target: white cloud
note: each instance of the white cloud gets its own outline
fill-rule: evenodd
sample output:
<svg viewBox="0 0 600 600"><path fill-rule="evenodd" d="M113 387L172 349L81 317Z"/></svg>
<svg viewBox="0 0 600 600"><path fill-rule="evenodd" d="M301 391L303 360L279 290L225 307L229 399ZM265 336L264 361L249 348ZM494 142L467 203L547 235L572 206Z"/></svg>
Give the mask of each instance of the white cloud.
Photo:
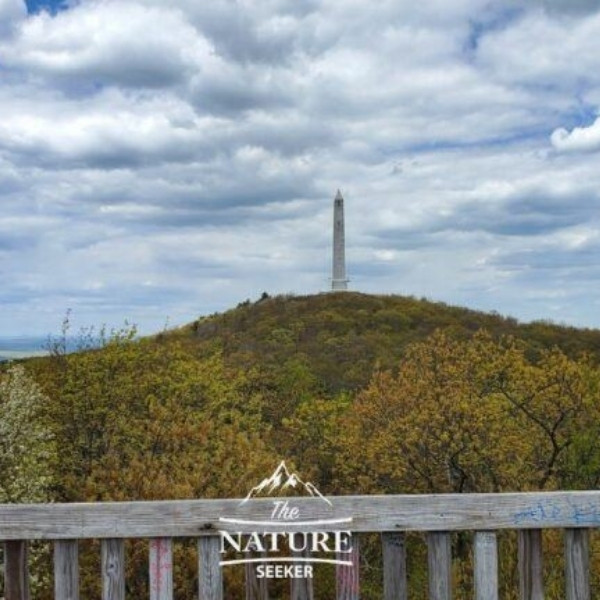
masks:
<svg viewBox="0 0 600 600"><path fill-rule="evenodd" d="M80 84L84 82L132 87L161 87L183 82L206 61L210 60L211 46L196 31L177 10L170 10L163 7L144 7L130 1L118 2L91 1L52 16L44 11L22 22L15 38L1 49L5 62L33 74L71 79Z"/></svg>
<svg viewBox="0 0 600 600"><path fill-rule="evenodd" d="M15 161L43 165L49 168L80 167L88 166L114 168L164 162L186 162L214 153L210 145L227 132L218 129L214 118L196 114L188 103L173 95L157 93L152 94L125 92L110 89L98 93L93 98L73 99L48 95L43 98L28 97L19 102L11 102L10 94L0 94L0 108L4 117L0 122L0 148Z"/></svg>
<svg viewBox="0 0 600 600"><path fill-rule="evenodd" d="M600 13L577 19L556 18L551 14L535 9L524 14L509 26L491 32L481 40L477 57L478 63L487 70L491 78L513 85L525 86L537 94L560 101L570 97L572 93L587 92L588 85L581 87L584 81L596 86L600 83L599 61L600 51Z"/></svg>
<svg viewBox="0 0 600 600"><path fill-rule="evenodd" d="M563 128L559 128L554 131L551 136L552 145L559 151L569 152L594 151L600 149L600 118L597 118L595 122L587 127L576 127L570 132Z"/></svg>

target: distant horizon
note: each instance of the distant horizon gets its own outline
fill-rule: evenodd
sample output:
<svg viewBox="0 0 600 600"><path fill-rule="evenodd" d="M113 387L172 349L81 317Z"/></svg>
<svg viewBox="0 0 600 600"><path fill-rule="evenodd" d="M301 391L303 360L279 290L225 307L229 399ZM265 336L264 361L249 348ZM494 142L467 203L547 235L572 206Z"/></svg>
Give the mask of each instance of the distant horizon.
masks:
<svg viewBox="0 0 600 600"><path fill-rule="evenodd" d="M44 355L49 353L48 346L52 339L56 339L61 336L55 335L30 335L4 336L0 334L0 360L26 358L26 357ZM76 346L77 335L67 336L67 347L69 351L74 350Z"/></svg>
<svg viewBox="0 0 600 600"><path fill-rule="evenodd" d="M11 352L15 354L14 358L21 358L20 353L43 354L47 352L46 347L51 340L59 340L62 335L58 327L56 332L43 335L39 334L5 335L0 334L0 360L6 357L7 352ZM512 315L494 309L486 310L448 302L442 300L405 294L380 292L376 293L369 293L350 289L350 290L334 293L347 294L356 293L375 296L387 296L410 297L420 300L424 300L433 304L440 303L452 307L459 308L515 320L520 324L529 324L539 322L546 322L554 326L572 328L583 330L596 330L600 328L562 322L546 318L521 319ZM149 331L138 331L141 337L156 335L162 331L174 329L191 323L196 319L222 313L235 308L247 301L254 303L259 302L260 296L253 298L246 298L225 308L192 318L184 322L169 324L167 320L168 326ZM70 350L75 349L80 333L84 333L92 328L95 335L105 324L101 324L85 325L78 329L72 328L67 335L67 345L71 344ZM270 297L284 296L301 297L333 293L331 291L325 290L312 294L308 293L289 293L271 294L267 292ZM136 326L136 323L122 323L114 328L115 330L130 326ZM111 331L110 327L106 326L106 331Z"/></svg>
<svg viewBox="0 0 600 600"><path fill-rule="evenodd" d="M48 337L47 335L43 336L39 335L10 335L4 336L0 334L0 350L6 349L8 344L12 346L19 345L24 345L28 349L32 348L30 344L33 342L42 344L47 341Z"/></svg>

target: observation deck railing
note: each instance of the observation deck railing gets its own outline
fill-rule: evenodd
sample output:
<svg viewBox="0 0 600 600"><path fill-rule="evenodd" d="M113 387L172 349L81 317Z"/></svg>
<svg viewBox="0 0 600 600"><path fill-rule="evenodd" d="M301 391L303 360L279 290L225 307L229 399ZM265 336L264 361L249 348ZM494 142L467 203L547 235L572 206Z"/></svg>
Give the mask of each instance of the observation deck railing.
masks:
<svg viewBox="0 0 600 600"><path fill-rule="evenodd" d="M427 538L429 591L429 600L449 600L452 596L452 532L473 531L473 558L474 598L478 600L498 600L498 530L518 531L519 592L521 600L540 600L544 597L542 563L542 530L548 528L564 530L565 599L570 600L590 600L589 531L600 526L600 491L572 492L481 494L359 496L329 497L331 508L310 498L295 498L293 502L317 521L352 518L341 527L352 532L355 543L350 566L337 566L337 599L356 600L360 597L358 541L364 532L379 532L382 544L384 600L406 600L408 596L405 532L424 532ZM125 600L125 563L124 540L144 538L149 542L149 587L151 600L171 600L173 596L173 538L196 538L198 550L198 597L202 600L222 600L223 581L220 531L228 528L220 518L237 510L239 500L170 501L19 505L0 505L0 538L4 543L4 600L30 600L26 544L31 540L48 540L53 544L55 600L79 600L78 540L101 539L102 600ZM234 529L245 534L273 531L266 525L256 524L264 513L266 499L254 499L247 503L245 516L252 524L237 524ZM253 565L246 565L246 599L263 600L269 597L266 584L257 581ZM309 579L290 579L292 600L306 600L320 597ZM294 532L307 532L321 527L310 525L295 527Z"/></svg>

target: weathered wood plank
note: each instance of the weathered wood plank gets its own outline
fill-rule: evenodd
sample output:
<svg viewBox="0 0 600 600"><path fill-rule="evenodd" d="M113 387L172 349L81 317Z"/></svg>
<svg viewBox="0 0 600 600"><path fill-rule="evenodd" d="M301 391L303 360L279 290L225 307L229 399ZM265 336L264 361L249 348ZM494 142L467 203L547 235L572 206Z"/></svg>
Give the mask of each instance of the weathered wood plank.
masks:
<svg viewBox="0 0 600 600"><path fill-rule="evenodd" d="M431 532L427 534L428 550L429 600L451 600L452 596L451 559L451 538L449 532Z"/></svg>
<svg viewBox="0 0 600 600"><path fill-rule="evenodd" d="M337 559L346 561L350 560L352 565L336 565L336 600L359 600L360 594L359 580L360 570L360 538L356 535L352 535L352 553L337 554Z"/></svg>
<svg viewBox="0 0 600 600"><path fill-rule="evenodd" d="M291 600L314 600L313 579L311 578L292 578L290 581L290 596ZM306 550L302 551L292 551L292 557L300 557L307 558L310 553ZM297 547L302 547L301 536L296 536L295 545Z"/></svg>
<svg viewBox="0 0 600 600"><path fill-rule="evenodd" d="M302 513L311 515L311 519L333 519L352 518L352 522L332 525L331 529L350 529L355 532L484 530L600 527L600 491L585 492L549 492L539 493L373 496L345 496L332 498L333 508L323 502L316 506L311 498L296 498L293 503ZM39 539L198 537L216 534L219 529L247 532L275 530L275 526L227 523L219 520L224 516L263 521L272 513L273 499L252 499L241 507L238 500L207 500L72 504L0 505L0 540Z"/></svg>
<svg viewBox="0 0 600 600"><path fill-rule="evenodd" d="M382 533L383 562L384 600L407 600L408 596L406 564L406 543L404 533L399 532L397 533Z"/></svg>
<svg viewBox="0 0 600 600"><path fill-rule="evenodd" d="M172 600L173 596L173 564L172 541L170 538L156 538L149 541L149 574L150 600Z"/></svg>
<svg viewBox="0 0 600 600"><path fill-rule="evenodd" d="M268 579L264 577L257 578L256 564L246 563L245 568L245 580L246 600L269 600L268 585ZM257 553L255 557L266 557L266 553Z"/></svg>
<svg viewBox="0 0 600 600"><path fill-rule="evenodd" d="M5 586L4 595L4 600L30 600L28 561L28 542L21 540L19 541L11 541L5 542L4 549L4 582Z"/></svg>
<svg viewBox="0 0 600 600"><path fill-rule="evenodd" d="M567 529L565 532L565 566L566 596L567 600L590 600L590 572L589 549L589 531L580 529Z"/></svg>
<svg viewBox="0 0 600 600"><path fill-rule="evenodd" d="M495 532L485 531L479 531L475 533L474 542L474 574L475 600L498 600L498 557L497 536Z"/></svg>
<svg viewBox="0 0 600 600"><path fill-rule="evenodd" d="M102 600L125 600L125 562L124 541L121 539L106 539L102 541Z"/></svg>
<svg viewBox="0 0 600 600"><path fill-rule="evenodd" d="M220 557L219 553L220 547L220 539L216 536L200 538L198 541L198 551L199 565L198 569L199 577L199 600L222 600L223 596L223 585L221 568L219 564Z"/></svg>
<svg viewBox="0 0 600 600"><path fill-rule="evenodd" d="M532 530L524 530L518 532L518 556L520 588L520 600L543 600L544 596L543 585L542 534L541 530L536 529Z"/></svg>
<svg viewBox="0 0 600 600"><path fill-rule="evenodd" d="M77 540L59 540L54 542L54 580L55 598L62 600L79 600L79 573L78 550L78 544Z"/></svg>
<svg viewBox="0 0 600 600"><path fill-rule="evenodd" d="M294 578L290 580L290 596L291 600L314 600L313 580L309 578Z"/></svg>

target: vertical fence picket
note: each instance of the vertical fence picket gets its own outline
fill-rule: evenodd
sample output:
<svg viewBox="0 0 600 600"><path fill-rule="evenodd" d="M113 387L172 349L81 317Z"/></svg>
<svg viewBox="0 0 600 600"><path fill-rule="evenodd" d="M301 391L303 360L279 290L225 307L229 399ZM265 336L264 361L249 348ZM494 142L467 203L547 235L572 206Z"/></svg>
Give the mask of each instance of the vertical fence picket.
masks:
<svg viewBox="0 0 600 600"><path fill-rule="evenodd" d="M520 600L543 600L544 596L543 585L542 534L541 529L530 529L518 531L518 554L520 589Z"/></svg>
<svg viewBox="0 0 600 600"><path fill-rule="evenodd" d="M497 536L495 532L489 531L476 531L474 541L474 572L475 600L498 600L498 555Z"/></svg>
<svg viewBox="0 0 600 600"><path fill-rule="evenodd" d="M313 578L292 578L290 581L290 596L291 600L314 600L313 582Z"/></svg>
<svg viewBox="0 0 600 600"><path fill-rule="evenodd" d="M405 534L398 532L382 533L383 566L384 600L407 600L408 595L407 586L406 557Z"/></svg>
<svg viewBox="0 0 600 600"><path fill-rule="evenodd" d="M223 585L221 569L219 562L219 538L216 536L207 536L198 539L198 553L199 563L198 567L199 581L199 596L200 600L222 600L223 596Z"/></svg>
<svg viewBox="0 0 600 600"><path fill-rule="evenodd" d="M78 551L78 540L58 540L54 542L54 580L55 598L62 600L79 600L79 574Z"/></svg>
<svg viewBox="0 0 600 600"><path fill-rule="evenodd" d="M102 546L102 600L125 600L125 562L124 541L121 539L104 539L101 544Z"/></svg>
<svg viewBox="0 0 600 600"><path fill-rule="evenodd" d="M313 579L309 577L302 578L290 578L290 596L291 600L314 600ZM310 555L306 548L302 551L296 551L292 550L292 556L297 558L300 557L306 558ZM302 547L301 541L303 538L303 534L295 534L295 547Z"/></svg>
<svg viewBox="0 0 600 600"><path fill-rule="evenodd" d="M452 600L452 536L455 532L476 530L474 537L474 600L499 600L498 539L496 530L514 529L518 537L519 600L544 600L542 531L564 528L565 600L591 600L590 534L596 524L594 508L600 503L600 491L492 495L488 494L363 497L344 497L333 516L352 514L351 525L336 542L343 543L336 556L342 564L336 564L336 600L359 600L359 539L356 532L381 532L384 570L382 600L407 600L406 538L402 528L423 532L427 539L428 553L429 600ZM0 505L0 567L3 572L4 590L0 600L31 600L28 566L29 542L11 537L27 538L34 542L54 540L54 596L58 600L80 600L78 550L79 540L101 539L101 600L125 600L125 538L150 538L149 566L150 600L173 600L173 540L162 535L198 538L198 600L223 600L224 594L218 531L204 524L213 522L223 509L232 506L231 499L150 503L146 502L82 504ZM296 522L305 538L301 545L289 538L289 548L303 565L314 567L307 549L324 554L330 549L327 538L316 527L324 522L316 520L310 523ZM268 580L261 577L253 565L246 565L246 600L269 600ZM291 579L291 600L312 600L324 591L313 589L313 578ZM237 549L262 558L263 546L257 542L257 546ZM257 540L272 529L272 523L266 531L258 527ZM259 511L248 510L247 516L255 519ZM271 560L287 563L289 557L278 557ZM282 543L281 552L288 549L288 543ZM56 535L65 535L65 540L55 540ZM281 542L281 538L272 538L272 544ZM307 534L316 535L308 543Z"/></svg>
<svg viewBox="0 0 600 600"><path fill-rule="evenodd" d="M173 600L173 563L172 540L169 538L156 538L150 540L149 551L149 574L150 600Z"/></svg>
<svg viewBox="0 0 600 600"><path fill-rule="evenodd" d="M292 578L290 583L291 595L290 593L291 600L314 600L314 595L312 579L308 578Z"/></svg>
<svg viewBox="0 0 600 600"><path fill-rule="evenodd" d="M4 600L30 600L28 561L28 543L25 541L6 541L4 547L4 582L5 586L4 595Z"/></svg>
<svg viewBox="0 0 600 600"><path fill-rule="evenodd" d="M257 578L256 564L248 563L245 566L245 587L246 595L245 593L246 600L269 600L268 587L268 581L266 577ZM256 556L266 557L266 553L261 553Z"/></svg>
<svg viewBox="0 0 600 600"><path fill-rule="evenodd" d="M449 533L445 532L430 532L427 537L428 547L428 567L430 600L451 600L452 596L451 583L451 538Z"/></svg>
<svg viewBox="0 0 600 600"><path fill-rule="evenodd" d="M337 560L350 560L352 565L336 565L336 600L359 600L359 579L360 549L359 538L355 533L352 537L352 552L348 554L337 554Z"/></svg>
<svg viewBox="0 0 600 600"><path fill-rule="evenodd" d="M565 532L565 572L566 594L567 600L590 600L589 542L589 534L588 530L582 529L567 529Z"/></svg>

